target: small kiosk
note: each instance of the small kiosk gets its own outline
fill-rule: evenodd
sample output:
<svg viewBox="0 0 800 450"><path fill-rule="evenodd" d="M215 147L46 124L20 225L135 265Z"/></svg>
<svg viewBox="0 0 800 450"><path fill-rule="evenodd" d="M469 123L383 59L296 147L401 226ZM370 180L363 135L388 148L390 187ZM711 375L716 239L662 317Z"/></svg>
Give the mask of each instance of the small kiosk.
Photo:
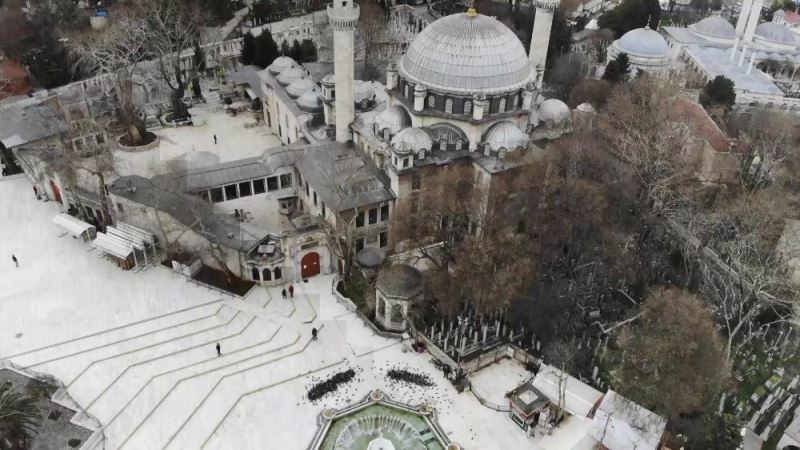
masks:
<svg viewBox="0 0 800 450"><path fill-rule="evenodd" d="M80 238L87 242L94 240L96 236L96 230L94 226L67 214L62 213L53 217L52 222L66 231L66 233L71 235L75 238Z"/></svg>

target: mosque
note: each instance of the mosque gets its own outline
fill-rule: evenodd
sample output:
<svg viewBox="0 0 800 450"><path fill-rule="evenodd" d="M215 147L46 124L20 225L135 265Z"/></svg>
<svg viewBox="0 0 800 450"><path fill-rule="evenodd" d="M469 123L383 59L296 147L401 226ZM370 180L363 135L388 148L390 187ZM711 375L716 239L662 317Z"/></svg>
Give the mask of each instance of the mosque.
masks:
<svg viewBox="0 0 800 450"><path fill-rule="evenodd" d="M607 53L607 63L621 53L626 53L634 70L648 73L665 75L682 73L689 74L688 87L700 87L717 76L722 75L734 81L737 98L737 106L746 110L755 107L764 107L800 114L800 80L797 73L800 68L800 43L797 36L785 23L785 13L778 11L771 22L758 23L764 0L744 0L738 20L735 27L719 15L713 15L687 27L666 26L657 31L646 27L632 30L610 44Z"/></svg>

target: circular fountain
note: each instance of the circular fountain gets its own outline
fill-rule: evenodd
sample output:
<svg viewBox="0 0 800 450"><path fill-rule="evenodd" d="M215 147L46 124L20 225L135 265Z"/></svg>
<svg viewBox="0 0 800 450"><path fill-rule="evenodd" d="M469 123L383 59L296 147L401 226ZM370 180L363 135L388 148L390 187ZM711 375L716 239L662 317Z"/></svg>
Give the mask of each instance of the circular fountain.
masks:
<svg viewBox="0 0 800 450"><path fill-rule="evenodd" d="M380 436L379 438L375 439L369 443L367 450L395 450L394 444L389 440Z"/></svg>

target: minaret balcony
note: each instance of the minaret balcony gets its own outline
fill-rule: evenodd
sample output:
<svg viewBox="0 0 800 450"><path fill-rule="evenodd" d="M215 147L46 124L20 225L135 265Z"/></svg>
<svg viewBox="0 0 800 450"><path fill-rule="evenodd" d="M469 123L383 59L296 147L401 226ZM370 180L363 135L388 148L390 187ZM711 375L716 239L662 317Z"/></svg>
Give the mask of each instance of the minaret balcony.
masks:
<svg viewBox="0 0 800 450"><path fill-rule="evenodd" d="M334 2L327 5L327 12L330 25L334 27L335 30L352 30L356 28L360 12L360 7L354 3L350 6L338 7L334 6Z"/></svg>

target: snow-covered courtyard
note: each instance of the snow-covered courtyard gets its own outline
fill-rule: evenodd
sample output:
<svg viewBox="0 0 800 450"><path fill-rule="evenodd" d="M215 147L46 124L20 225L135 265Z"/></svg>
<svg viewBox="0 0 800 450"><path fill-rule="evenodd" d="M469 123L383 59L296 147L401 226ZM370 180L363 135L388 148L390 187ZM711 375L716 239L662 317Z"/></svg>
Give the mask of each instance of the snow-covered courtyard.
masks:
<svg viewBox="0 0 800 450"><path fill-rule="evenodd" d="M503 413L484 407L470 392L458 393L433 365L429 354L408 351L408 344L378 336L331 295L332 276L319 276L297 285L293 300L281 299L280 288L255 288L244 300L224 296L191 283L161 265L138 272L123 271L81 241L65 235L49 220L59 212L59 204L38 202L26 177L0 178L0 257L0 357L34 371L52 374L62 381L75 401L102 424L108 449L306 449L317 429L317 416L325 407L339 408L361 399L374 389L380 389L396 400L412 404L430 402L437 410L439 422L450 438L467 449L570 449L585 433L584 422L568 420L550 436L530 439ZM479 384L494 401L524 375L518 366L506 362L479 375ZM349 367L357 372L354 380L314 403L306 395L311 385ZM425 388L387 379L387 369L401 367L429 376L435 385ZM493 386L491 374L509 365L510 374L499 378L503 385ZM311 328L319 329L319 341L311 341ZM20 261L19 269L11 261L12 252ZM217 357L215 343L220 343L222 355Z"/></svg>

